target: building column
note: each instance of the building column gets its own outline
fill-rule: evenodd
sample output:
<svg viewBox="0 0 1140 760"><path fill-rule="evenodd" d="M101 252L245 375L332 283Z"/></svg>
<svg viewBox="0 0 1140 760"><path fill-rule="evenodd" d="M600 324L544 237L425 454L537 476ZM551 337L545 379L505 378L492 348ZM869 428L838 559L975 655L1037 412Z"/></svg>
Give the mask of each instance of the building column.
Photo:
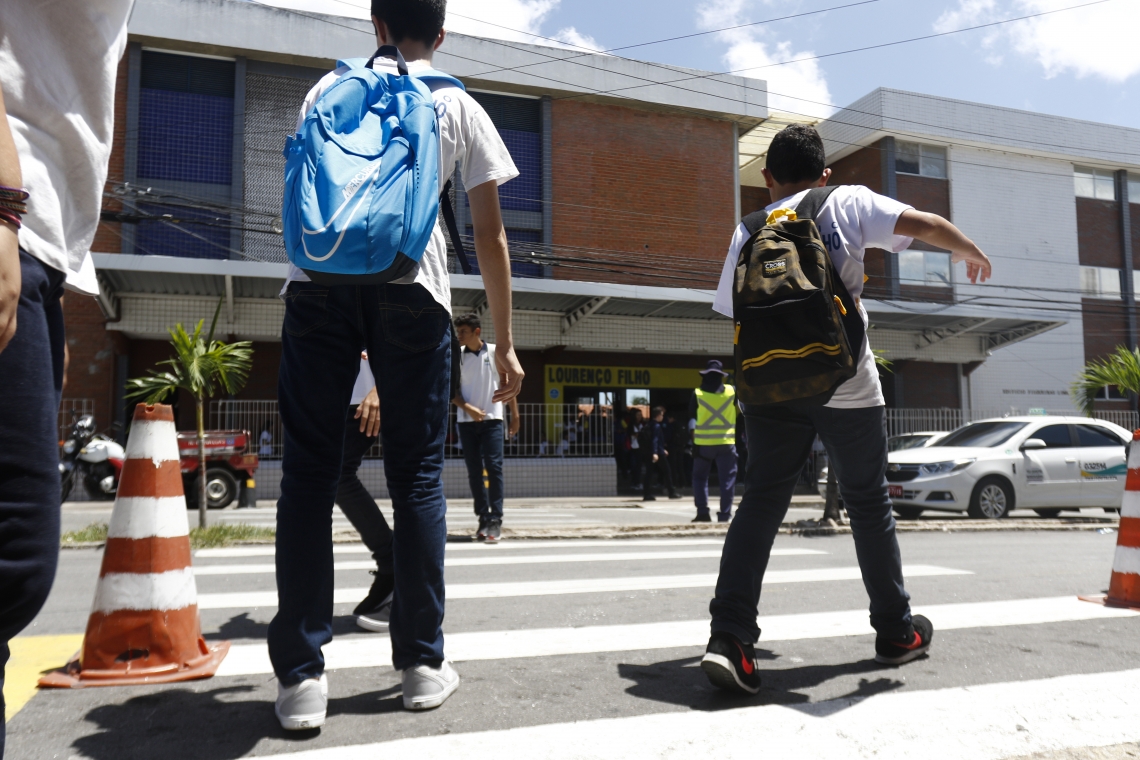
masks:
<svg viewBox="0 0 1140 760"><path fill-rule="evenodd" d="M1127 314L1128 336L1128 348L1135 350L1137 345L1136 304L1134 282L1134 257L1132 238L1128 175L1127 169L1116 171L1117 196L1119 200L1122 254L1123 263L1122 278L1122 295Z"/></svg>
<svg viewBox="0 0 1140 760"><path fill-rule="evenodd" d="M231 177L231 205L238 210L244 208L244 167L245 161L244 150L246 91L246 78L247 58L238 56L235 60L234 99ZM243 239L244 214L235 211L231 216L232 229L229 246L232 250L230 257L236 259L245 259L239 253L244 252Z"/></svg>
<svg viewBox="0 0 1140 760"><path fill-rule="evenodd" d="M885 137L880 141L881 175L883 194L891 198L897 198L896 142L894 137ZM884 251L886 264L885 269L889 298L897 300L900 296L900 283L898 254L890 251Z"/></svg>
<svg viewBox="0 0 1140 760"><path fill-rule="evenodd" d="M553 149L552 142L552 98L548 95L541 97L542 159L542 237L544 252L548 256L552 254L553 238L553 195L552 158ZM543 268L544 278L553 278L553 267L546 264Z"/></svg>
<svg viewBox="0 0 1140 760"><path fill-rule="evenodd" d="M128 63L127 104L126 129L124 151L124 171L123 182L132 185L137 184L141 74L142 47L140 43L130 42L127 49ZM138 224L121 224L122 243L121 254L136 254L135 246ZM135 202L123 207L123 213L137 213Z"/></svg>

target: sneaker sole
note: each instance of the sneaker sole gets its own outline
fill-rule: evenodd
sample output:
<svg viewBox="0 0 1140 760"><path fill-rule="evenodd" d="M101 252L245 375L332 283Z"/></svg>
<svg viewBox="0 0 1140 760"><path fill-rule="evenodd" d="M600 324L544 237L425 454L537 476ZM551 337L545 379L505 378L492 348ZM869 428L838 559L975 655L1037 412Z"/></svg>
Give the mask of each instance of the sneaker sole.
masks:
<svg viewBox="0 0 1140 760"><path fill-rule="evenodd" d="M743 683L737 675L735 669L726 657L711 653L706 653L702 659L700 666L714 686L724 690L747 695L756 695L761 687L751 687Z"/></svg>
<svg viewBox="0 0 1140 760"><path fill-rule="evenodd" d="M455 681L439 694L431 697L424 697L411 699L404 697L403 702L405 709L415 711L427 710L437 708L443 704L459 687L460 679L457 677Z"/></svg>
<svg viewBox="0 0 1140 760"><path fill-rule="evenodd" d="M275 710L275 714L284 730L290 731L309 730L322 727L326 718L325 712L301 716L295 716L289 717L283 716Z"/></svg>
<svg viewBox="0 0 1140 760"><path fill-rule="evenodd" d="M927 644L914 650L907 651L905 654L895 658L888 657L880 654L876 654L875 659L877 663L889 665L901 665L912 661L926 654L930 648L930 644Z"/></svg>
<svg viewBox="0 0 1140 760"><path fill-rule="evenodd" d="M378 620L361 615L356 617L356 623L360 629L372 632L389 632L389 622Z"/></svg>

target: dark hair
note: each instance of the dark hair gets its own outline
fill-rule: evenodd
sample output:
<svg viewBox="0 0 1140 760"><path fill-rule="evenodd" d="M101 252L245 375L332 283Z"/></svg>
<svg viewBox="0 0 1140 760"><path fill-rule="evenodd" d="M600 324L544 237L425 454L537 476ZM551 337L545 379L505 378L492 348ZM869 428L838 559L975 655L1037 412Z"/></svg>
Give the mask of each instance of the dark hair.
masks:
<svg viewBox="0 0 1140 760"><path fill-rule="evenodd" d="M467 327L472 330L481 329L481 322L479 317L474 314L468 314L455 319L454 323L456 328L463 327Z"/></svg>
<svg viewBox="0 0 1140 760"><path fill-rule="evenodd" d="M766 166L776 181L782 185L795 184L819 179L826 168L825 152L822 139L814 126L799 124L792 124L777 133L770 144L767 155Z"/></svg>
<svg viewBox="0 0 1140 760"><path fill-rule="evenodd" d="M656 417L660 415L663 415L666 411L665 407L661 406L657 406L652 408L652 416Z"/></svg>
<svg viewBox="0 0 1140 760"><path fill-rule="evenodd" d="M391 42L397 44L407 39L411 39L430 45L435 41L444 25L446 12L446 0L371 0L371 14L386 24L392 36Z"/></svg>

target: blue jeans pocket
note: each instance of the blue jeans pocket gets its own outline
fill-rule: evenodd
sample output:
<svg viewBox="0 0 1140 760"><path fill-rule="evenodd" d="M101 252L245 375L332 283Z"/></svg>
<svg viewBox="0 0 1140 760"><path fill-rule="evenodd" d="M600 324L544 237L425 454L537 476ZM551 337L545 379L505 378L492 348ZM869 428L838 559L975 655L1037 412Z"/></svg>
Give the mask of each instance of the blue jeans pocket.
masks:
<svg viewBox="0 0 1140 760"><path fill-rule="evenodd" d="M328 324L330 318L327 307L328 288L314 283L296 281L289 284L284 297L286 307L283 328L289 334L296 337L302 337Z"/></svg>

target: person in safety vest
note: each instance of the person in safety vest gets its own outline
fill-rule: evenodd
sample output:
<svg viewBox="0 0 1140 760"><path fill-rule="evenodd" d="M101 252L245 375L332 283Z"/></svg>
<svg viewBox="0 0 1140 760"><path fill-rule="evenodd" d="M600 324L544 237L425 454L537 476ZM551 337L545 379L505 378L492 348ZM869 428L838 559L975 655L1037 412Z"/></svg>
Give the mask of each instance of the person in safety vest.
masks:
<svg viewBox="0 0 1140 760"><path fill-rule="evenodd" d="M737 470L737 454L735 445L737 410L735 388L723 382L727 375L720 360L710 360L706 369L701 371L702 379L701 385L694 392L690 402L689 425L694 443L692 487L697 514L692 522L711 522L708 500L708 483L712 462L716 463L720 487L720 508L717 521L728 522L731 516Z"/></svg>

